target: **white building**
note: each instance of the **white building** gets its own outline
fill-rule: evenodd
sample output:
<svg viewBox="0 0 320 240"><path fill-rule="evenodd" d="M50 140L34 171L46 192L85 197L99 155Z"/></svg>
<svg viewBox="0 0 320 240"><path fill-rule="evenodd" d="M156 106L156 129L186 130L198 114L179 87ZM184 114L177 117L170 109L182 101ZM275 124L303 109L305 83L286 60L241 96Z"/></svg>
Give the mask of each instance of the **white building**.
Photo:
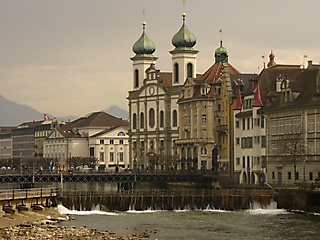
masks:
<svg viewBox="0 0 320 240"><path fill-rule="evenodd" d="M252 79L252 88L241 95L240 89L241 85L240 81L237 82L238 86L238 92L236 105L234 108L234 171L235 182L242 184L257 184L266 182L266 129L264 116L258 113L258 111L263 105L261 100L259 87L257 79Z"/></svg>
<svg viewBox="0 0 320 240"><path fill-rule="evenodd" d="M100 159L103 151L101 149L96 152L90 149L89 143L95 143L95 135L100 141L99 136L109 130L121 126L127 127L128 123L127 122L103 112L95 112L86 115L69 123L62 127L54 129L44 141L44 157L58 159L59 165L62 168L67 168L66 159L74 157L92 157ZM106 164L102 160L101 165ZM105 156L109 152L104 152ZM129 156L127 152L125 156ZM122 137L125 139L126 135ZM106 141L107 144L111 142ZM126 161L128 161L127 157Z"/></svg>
<svg viewBox="0 0 320 240"><path fill-rule="evenodd" d="M103 168L110 169L115 169L116 166L124 168L129 168L129 138L127 132L129 127L123 126L119 126L121 127L116 127L108 129L91 136L89 139L89 146L90 156L93 156L99 160L99 167L103 169Z"/></svg>

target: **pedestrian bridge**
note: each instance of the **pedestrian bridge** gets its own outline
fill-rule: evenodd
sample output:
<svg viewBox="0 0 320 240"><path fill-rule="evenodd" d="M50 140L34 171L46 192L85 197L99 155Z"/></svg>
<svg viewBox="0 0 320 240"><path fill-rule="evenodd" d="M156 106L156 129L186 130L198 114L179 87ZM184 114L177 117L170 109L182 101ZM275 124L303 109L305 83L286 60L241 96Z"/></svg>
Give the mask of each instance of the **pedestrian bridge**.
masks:
<svg viewBox="0 0 320 240"><path fill-rule="evenodd" d="M0 175L0 183L37 183L64 182L150 182L154 181L169 182L197 182L202 181L207 178L201 173L197 173L181 172L176 172L158 172L150 173L146 172L136 173L130 173L126 172L118 173L101 173L97 172L89 173L66 173L52 174L26 175L12 174Z"/></svg>

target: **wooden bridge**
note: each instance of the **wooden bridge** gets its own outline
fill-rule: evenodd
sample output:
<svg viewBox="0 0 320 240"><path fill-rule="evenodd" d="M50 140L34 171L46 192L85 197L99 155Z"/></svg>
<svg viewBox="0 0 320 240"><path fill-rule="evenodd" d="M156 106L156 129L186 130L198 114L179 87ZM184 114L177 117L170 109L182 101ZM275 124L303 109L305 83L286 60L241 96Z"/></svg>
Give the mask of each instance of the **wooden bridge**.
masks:
<svg viewBox="0 0 320 240"><path fill-rule="evenodd" d="M27 211L31 207L38 210L42 208L41 206L48 206L57 204L57 198L59 195L59 188L31 188L29 189L18 189L4 190L0 190L0 205L2 208L2 210L8 213L14 213L18 210L23 210Z"/></svg>

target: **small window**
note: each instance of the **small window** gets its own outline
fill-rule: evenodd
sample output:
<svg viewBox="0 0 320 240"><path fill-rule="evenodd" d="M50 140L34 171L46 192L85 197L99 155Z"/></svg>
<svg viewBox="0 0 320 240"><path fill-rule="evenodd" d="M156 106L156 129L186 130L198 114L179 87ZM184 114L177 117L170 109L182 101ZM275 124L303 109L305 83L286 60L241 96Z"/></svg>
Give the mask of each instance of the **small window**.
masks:
<svg viewBox="0 0 320 240"><path fill-rule="evenodd" d="M149 124L150 128L153 128L155 125L155 112L153 108L150 108L149 111Z"/></svg>
<svg viewBox="0 0 320 240"><path fill-rule="evenodd" d="M236 145L239 145L240 143L240 138L236 138Z"/></svg>
<svg viewBox="0 0 320 240"><path fill-rule="evenodd" d="M102 152L100 152L100 161L104 162L104 153Z"/></svg>
<svg viewBox="0 0 320 240"><path fill-rule="evenodd" d="M139 71L136 69L134 73L134 87L137 88L139 87Z"/></svg>
<svg viewBox="0 0 320 240"><path fill-rule="evenodd" d="M114 140L110 140L110 144L114 144Z"/></svg>
<svg viewBox="0 0 320 240"><path fill-rule="evenodd" d="M235 124L237 129L238 128L240 127L240 123L238 119L235 123L237 124Z"/></svg>
<svg viewBox="0 0 320 240"><path fill-rule="evenodd" d="M135 112L132 117L132 125L133 129L136 129L137 127L137 116Z"/></svg>
<svg viewBox="0 0 320 240"><path fill-rule="evenodd" d="M292 176L291 177L291 172L288 172L288 180L291 180Z"/></svg>
<svg viewBox="0 0 320 240"><path fill-rule="evenodd" d="M114 153L112 151L110 154L110 162L114 162Z"/></svg>
<svg viewBox="0 0 320 240"><path fill-rule="evenodd" d="M160 113L160 127L164 127L164 111L161 110Z"/></svg>
<svg viewBox="0 0 320 240"><path fill-rule="evenodd" d="M104 144L104 140L102 139L100 139L100 144Z"/></svg>
<svg viewBox="0 0 320 240"><path fill-rule="evenodd" d="M119 140L119 144L124 144L124 140Z"/></svg>
<svg viewBox="0 0 320 240"><path fill-rule="evenodd" d="M240 158L238 156L236 159L236 164L239 165L240 165Z"/></svg>
<svg viewBox="0 0 320 240"><path fill-rule="evenodd" d="M188 78L192 78L193 74L193 67L192 63L188 63L187 66L187 76Z"/></svg>
<svg viewBox="0 0 320 240"><path fill-rule="evenodd" d="M177 111L175 110L173 110L173 117L172 115L173 123L173 127L177 127L177 126L178 122L177 124L178 120Z"/></svg>
<svg viewBox="0 0 320 240"><path fill-rule="evenodd" d="M174 66L174 83L178 83L179 81L179 67L178 63L175 63Z"/></svg>
<svg viewBox="0 0 320 240"><path fill-rule="evenodd" d="M144 128L144 114L142 111L140 114L140 128Z"/></svg>

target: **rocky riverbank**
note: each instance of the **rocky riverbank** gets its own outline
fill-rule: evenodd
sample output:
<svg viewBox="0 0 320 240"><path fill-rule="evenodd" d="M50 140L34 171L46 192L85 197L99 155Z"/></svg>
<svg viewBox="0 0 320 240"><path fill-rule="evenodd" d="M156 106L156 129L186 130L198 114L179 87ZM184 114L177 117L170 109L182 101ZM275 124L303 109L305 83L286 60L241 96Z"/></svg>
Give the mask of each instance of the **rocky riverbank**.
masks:
<svg viewBox="0 0 320 240"><path fill-rule="evenodd" d="M9 240L25 240L60 239L76 240L89 239L96 240L100 239L125 240L125 239L130 240L146 239L151 235L146 231L138 235L132 235L125 237L120 237L115 233L107 231L98 231L95 229L89 229L84 226L79 228L72 226L59 226L59 222L72 220L68 217L70 216L60 215L55 209L46 209L42 211L28 211L10 215L6 214L0 218L0 239Z"/></svg>

